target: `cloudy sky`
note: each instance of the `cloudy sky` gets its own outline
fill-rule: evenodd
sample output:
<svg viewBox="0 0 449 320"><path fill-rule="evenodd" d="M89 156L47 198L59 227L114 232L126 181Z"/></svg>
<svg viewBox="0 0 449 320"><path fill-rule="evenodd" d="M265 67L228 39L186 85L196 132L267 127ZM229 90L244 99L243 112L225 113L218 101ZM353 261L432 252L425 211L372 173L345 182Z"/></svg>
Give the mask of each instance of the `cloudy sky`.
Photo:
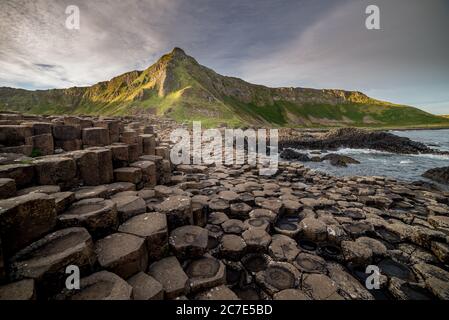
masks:
<svg viewBox="0 0 449 320"><path fill-rule="evenodd" d="M449 1L445 0L270 0L66 0L0 0L0 86L40 89L90 85L134 69L144 69L175 46L181 47L200 62L222 74L236 76L251 82L273 86L293 86L360 90L375 98L417 106L436 114L449 114ZM379 5L381 30L366 30L365 25L365 8L371 4ZM66 16L65 11L68 5L77 5L80 10L80 30L70 30L65 27Z"/></svg>

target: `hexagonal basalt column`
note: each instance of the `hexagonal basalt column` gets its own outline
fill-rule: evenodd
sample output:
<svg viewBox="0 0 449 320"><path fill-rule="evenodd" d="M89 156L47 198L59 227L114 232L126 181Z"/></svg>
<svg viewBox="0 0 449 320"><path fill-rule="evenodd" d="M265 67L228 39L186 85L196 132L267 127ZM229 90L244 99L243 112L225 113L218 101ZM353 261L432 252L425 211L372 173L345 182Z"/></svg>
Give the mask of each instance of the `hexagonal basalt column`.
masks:
<svg viewBox="0 0 449 320"><path fill-rule="evenodd" d="M145 239L130 234L120 233L115 233L99 240L95 244L95 250L97 254L99 263L101 267L115 273L123 278L127 278L141 271L145 271L148 261L147 249L146 248Z"/></svg>
<svg viewBox="0 0 449 320"><path fill-rule="evenodd" d="M170 233L169 242L171 248L175 254L179 259L183 259L199 257L203 255L207 251L208 237L208 230L197 226L188 225L180 227L174 230Z"/></svg>
<svg viewBox="0 0 449 320"><path fill-rule="evenodd" d="M25 195L0 201L0 235L2 240L4 255L8 257L50 231L54 227L56 222L55 201L48 195L40 193L32 193Z"/></svg>
<svg viewBox="0 0 449 320"><path fill-rule="evenodd" d="M59 226L64 227L71 227L80 226L84 227L96 238L102 237L114 231L118 226L117 205L110 200L98 198L92 198L79 201L75 203L65 212L57 217Z"/></svg>
<svg viewBox="0 0 449 320"><path fill-rule="evenodd" d="M16 279L31 278L35 280L38 287L38 291L47 294L60 290L64 287L67 276L66 271L66 267L70 265L75 265L80 269L81 273L91 271L96 260L91 237L85 228L68 228L54 232L35 242L19 252L10 260L11 268L11 278Z"/></svg>

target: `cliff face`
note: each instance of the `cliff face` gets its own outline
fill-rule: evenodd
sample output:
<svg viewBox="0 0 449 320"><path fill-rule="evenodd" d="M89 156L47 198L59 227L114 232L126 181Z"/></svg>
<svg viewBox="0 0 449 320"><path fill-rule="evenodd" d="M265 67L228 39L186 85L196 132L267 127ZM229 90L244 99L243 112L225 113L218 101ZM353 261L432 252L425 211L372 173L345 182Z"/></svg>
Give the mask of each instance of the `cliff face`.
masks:
<svg viewBox="0 0 449 320"><path fill-rule="evenodd" d="M207 125L226 123L230 125L315 126L336 126L343 125L366 126L435 125L449 123L447 119L429 114L418 109L375 100L360 92L329 89L291 88L273 88L249 83L237 78L223 76L200 64L181 49L175 47L173 51L163 56L153 65L142 71L132 71L89 87L32 91L8 88L0 88L0 109L34 113L79 114L120 114L153 113L170 116L179 121L202 120Z"/></svg>

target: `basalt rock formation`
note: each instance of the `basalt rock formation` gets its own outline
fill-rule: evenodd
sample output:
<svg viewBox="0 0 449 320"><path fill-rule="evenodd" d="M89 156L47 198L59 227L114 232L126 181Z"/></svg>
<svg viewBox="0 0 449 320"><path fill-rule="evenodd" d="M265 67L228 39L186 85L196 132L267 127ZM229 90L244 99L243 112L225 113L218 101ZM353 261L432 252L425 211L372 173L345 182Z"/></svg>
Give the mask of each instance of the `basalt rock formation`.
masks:
<svg viewBox="0 0 449 320"><path fill-rule="evenodd" d="M400 137L391 133L383 131L372 131L350 127L345 128L333 129L322 133L305 135L302 133L295 134L291 129L286 129L287 132L281 133L279 145L280 149L287 148L305 149L332 150L340 148L347 148L370 149L394 153L411 154L425 153L442 154L447 154L449 153L430 148L423 143L417 142L405 137Z"/></svg>
<svg viewBox="0 0 449 320"><path fill-rule="evenodd" d="M55 147L50 154L30 157L9 154L7 162L0 166L0 293L0 299L72 299L81 300L104 299L333 299L449 299L449 193L384 177L334 177L308 169L298 162L281 161L276 173L271 176L261 175L257 165L173 165L169 158L169 132L179 126L173 122L146 118L32 117L15 114L14 124L0 125L0 133L15 131L17 135L13 148L17 151L39 148L25 143L40 141L30 138L47 133L46 140L53 139ZM67 290L65 283L67 265L79 266L81 273L80 290ZM367 265L378 265L380 290L370 290L365 287ZM107 130L98 135L84 134L94 128ZM8 115L1 115L3 121L8 122Z"/></svg>

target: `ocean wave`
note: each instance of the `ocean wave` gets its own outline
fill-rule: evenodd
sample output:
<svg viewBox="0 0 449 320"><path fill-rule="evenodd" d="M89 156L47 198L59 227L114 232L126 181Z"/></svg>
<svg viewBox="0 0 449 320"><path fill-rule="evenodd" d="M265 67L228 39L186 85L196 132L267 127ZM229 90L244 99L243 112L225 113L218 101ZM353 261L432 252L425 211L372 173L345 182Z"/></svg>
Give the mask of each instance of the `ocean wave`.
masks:
<svg viewBox="0 0 449 320"><path fill-rule="evenodd" d="M401 163L399 164L410 164L415 163L413 161L409 160L404 160L399 162Z"/></svg>
<svg viewBox="0 0 449 320"><path fill-rule="evenodd" d="M439 160L449 160L449 155L431 154L411 154L406 156L416 157L427 158Z"/></svg>

